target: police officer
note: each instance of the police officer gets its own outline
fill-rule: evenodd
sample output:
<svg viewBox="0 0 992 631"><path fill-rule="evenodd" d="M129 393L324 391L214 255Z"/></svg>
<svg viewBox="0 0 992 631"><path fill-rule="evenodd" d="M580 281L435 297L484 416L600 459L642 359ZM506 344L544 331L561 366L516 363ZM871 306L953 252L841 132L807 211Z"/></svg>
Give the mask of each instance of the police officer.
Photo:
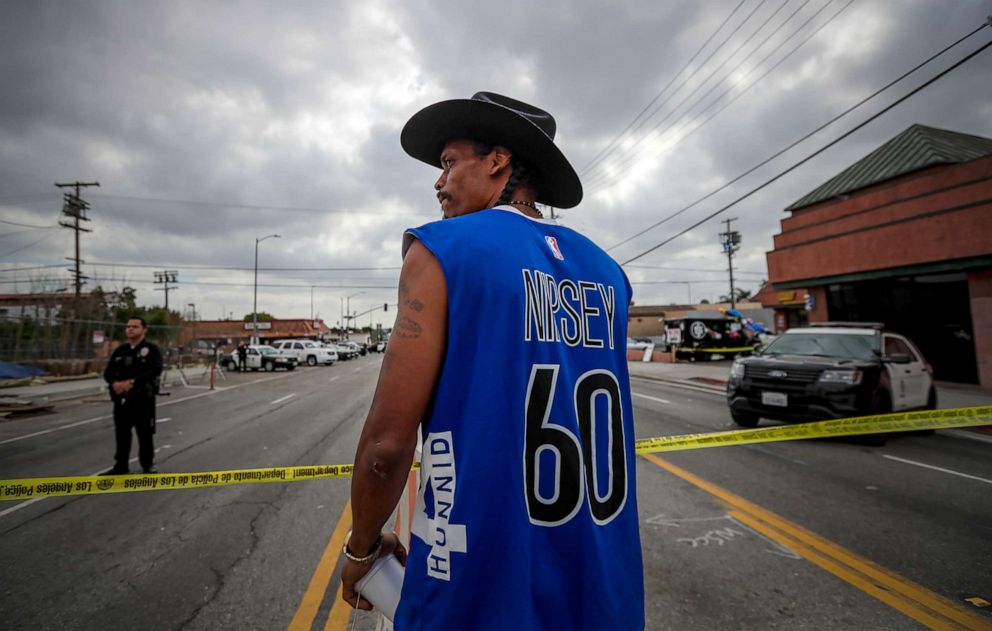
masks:
<svg viewBox="0 0 992 631"><path fill-rule="evenodd" d="M109 385L111 397L114 403L114 419L116 443L115 464L105 475L128 474L131 443L132 426L139 437L139 460L144 473L157 473L153 467L154 451L153 435L155 430L155 398L163 365L161 353L158 347L145 339L147 324L144 318L135 316L127 321L125 333L128 343L120 345L113 353L104 372L104 378Z"/></svg>
<svg viewBox="0 0 992 631"><path fill-rule="evenodd" d="M247 369L246 361L247 359L247 348L246 344L242 340L239 344L237 348L238 366L240 372L245 372Z"/></svg>

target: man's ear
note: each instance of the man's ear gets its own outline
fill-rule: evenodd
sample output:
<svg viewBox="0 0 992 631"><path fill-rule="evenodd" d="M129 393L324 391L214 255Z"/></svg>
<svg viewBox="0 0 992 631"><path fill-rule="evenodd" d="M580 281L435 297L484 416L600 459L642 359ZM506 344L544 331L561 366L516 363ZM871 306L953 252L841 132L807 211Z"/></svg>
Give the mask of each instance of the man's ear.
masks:
<svg viewBox="0 0 992 631"><path fill-rule="evenodd" d="M493 149L489 155L490 162L489 171L490 175L495 175L509 166L512 158L512 153L505 147L497 145Z"/></svg>

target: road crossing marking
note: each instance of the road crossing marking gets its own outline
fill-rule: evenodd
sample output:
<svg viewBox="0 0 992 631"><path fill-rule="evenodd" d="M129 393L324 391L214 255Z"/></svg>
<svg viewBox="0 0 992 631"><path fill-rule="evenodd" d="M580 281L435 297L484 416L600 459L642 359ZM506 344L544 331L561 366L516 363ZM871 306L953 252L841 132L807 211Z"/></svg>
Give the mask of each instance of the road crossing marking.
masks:
<svg viewBox="0 0 992 631"><path fill-rule="evenodd" d="M330 378L329 382L332 382L338 379L339 379L340 375L336 375Z"/></svg>
<svg viewBox="0 0 992 631"><path fill-rule="evenodd" d="M290 393L290 394L273 401L270 404L274 405L289 399L295 396L297 394L295 393Z"/></svg>
<svg viewBox="0 0 992 631"><path fill-rule="evenodd" d="M934 470L990 484L992 484L992 480L968 474L963 473L940 467L897 457L883 454L882 457L888 459L920 467Z"/></svg>

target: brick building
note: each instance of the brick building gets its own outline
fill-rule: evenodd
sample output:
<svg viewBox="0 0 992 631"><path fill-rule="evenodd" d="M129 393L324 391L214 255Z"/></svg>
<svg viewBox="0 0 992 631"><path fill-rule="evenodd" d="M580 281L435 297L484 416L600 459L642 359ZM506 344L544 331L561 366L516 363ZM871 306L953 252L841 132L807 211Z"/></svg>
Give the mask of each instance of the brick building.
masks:
<svg viewBox="0 0 992 631"><path fill-rule="evenodd" d="M791 215L781 221L781 233L774 236L774 249L767 254L770 283L779 296L801 291L810 295L809 321L878 321L913 338L935 370L936 379L992 386L992 139L922 126L915 124L785 209Z"/></svg>
<svg viewBox="0 0 992 631"><path fill-rule="evenodd" d="M251 336L252 322L237 320L219 320L209 321L202 320L185 322L179 332L178 345L183 347L194 345L212 348L215 344L226 350L230 350L242 341L247 342ZM299 338L313 339L330 335L332 331L321 319L313 320L298 319L282 320L274 319L270 321L258 321L258 335L260 344L268 344L278 339Z"/></svg>

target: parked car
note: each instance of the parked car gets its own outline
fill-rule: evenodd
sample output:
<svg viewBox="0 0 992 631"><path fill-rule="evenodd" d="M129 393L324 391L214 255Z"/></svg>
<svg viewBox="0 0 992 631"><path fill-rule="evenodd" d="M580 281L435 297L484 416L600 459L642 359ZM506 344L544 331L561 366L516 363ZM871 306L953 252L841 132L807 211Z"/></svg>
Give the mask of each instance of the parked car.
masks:
<svg viewBox="0 0 992 631"><path fill-rule="evenodd" d="M627 350L645 350L654 343L650 340L642 338L636 338L627 337Z"/></svg>
<svg viewBox="0 0 992 631"><path fill-rule="evenodd" d="M915 345L907 338L873 323L828 323L789 330L777 337L755 355L739 358L733 363L727 387L727 400L734 423L744 427L754 427L762 417L784 421L804 421L851 417L917 409L936 409L937 400L931 368Z"/></svg>
<svg viewBox="0 0 992 631"><path fill-rule="evenodd" d="M320 344L311 340L282 340L273 343L272 346L278 350L282 351L286 354L294 356L300 364L305 363L309 366L314 366L319 364L326 365L331 365L339 359L336 350L327 348Z"/></svg>
<svg viewBox="0 0 992 631"><path fill-rule="evenodd" d="M358 356L357 350L343 342L340 342L334 345L338 355L341 360L348 360Z"/></svg>
<svg viewBox="0 0 992 631"><path fill-rule="evenodd" d="M367 350L364 344L360 344L356 342L352 341L347 341L343 343L349 346L354 349L357 354L363 356L367 354Z"/></svg>
<svg viewBox="0 0 992 631"><path fill-rule="evenodd" d="M269 345L248 345L246 359L246 368L255 371L260 369L270 372L278 368L283 368L291 371L296 369L297 361L295 357L283 353ZM238 367L238 358L237 349L224 356L223 364L228 371L236 371Z"/></svg>

